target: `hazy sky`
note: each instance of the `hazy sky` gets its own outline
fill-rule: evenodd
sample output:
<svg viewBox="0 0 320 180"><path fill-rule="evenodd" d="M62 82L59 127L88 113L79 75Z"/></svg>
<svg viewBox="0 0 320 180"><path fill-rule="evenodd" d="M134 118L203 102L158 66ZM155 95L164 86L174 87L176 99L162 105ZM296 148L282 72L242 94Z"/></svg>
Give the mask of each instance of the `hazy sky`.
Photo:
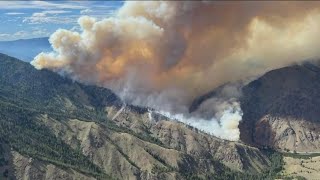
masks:
<svg viewBox="0 0 320 180"><path fill-rule="evenodd" d="M48 36L56 30L60 28L77 30L78 28L77 21L80 16L84 15L88 15L99 19L112 16L117 9L123 5L123 1L52 1L0 1L0 41L10 40L31 38Z"/></svg>

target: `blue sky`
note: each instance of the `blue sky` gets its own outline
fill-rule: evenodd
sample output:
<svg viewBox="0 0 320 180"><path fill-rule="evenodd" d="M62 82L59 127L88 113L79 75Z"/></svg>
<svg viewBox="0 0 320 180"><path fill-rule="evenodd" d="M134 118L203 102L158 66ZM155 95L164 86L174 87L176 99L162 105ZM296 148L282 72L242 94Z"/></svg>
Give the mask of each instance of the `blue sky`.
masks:
<svg viewBox="0 0 320 180"><path fill-rule="evenodd" d="M39 37L44 37L48 36L56 30L60 28L77 30L79 27L77 23L78 18L83 15L88 15L100 19L109 17L113 15L115 11L121 7L124 2L122 1L0 1L0 41L34 38Z"/></svg>

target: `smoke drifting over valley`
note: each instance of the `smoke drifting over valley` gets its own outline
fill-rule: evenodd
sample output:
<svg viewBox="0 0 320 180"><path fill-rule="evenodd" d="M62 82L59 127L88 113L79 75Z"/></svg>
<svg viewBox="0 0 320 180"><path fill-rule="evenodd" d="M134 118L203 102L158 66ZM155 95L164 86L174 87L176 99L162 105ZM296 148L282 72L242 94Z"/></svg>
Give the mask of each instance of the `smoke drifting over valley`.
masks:
<svg viewBox="0 0 320 180"><path fill-rule="evenodd" d="M55 52L38 54L32 62L35 68L40 69L47 68L82 82L94 84L112 89L128 103L151 107L170 116L226 139L233 140L238 140L239 136L238 124L241 119L242 113L237 98L240 92L228 91L224 97L211 99L203 103L197 112L189 114L188 107L195 98L223 84L258 76L270 70L306 60L320 58L320 42L317 38L320 33L320 2L250 2L220 2L135 2L131 1L125 3L113 17L99 21L87 16L81 17L78 21L82 29L82 33L59 29L49 38Z"/></svg>

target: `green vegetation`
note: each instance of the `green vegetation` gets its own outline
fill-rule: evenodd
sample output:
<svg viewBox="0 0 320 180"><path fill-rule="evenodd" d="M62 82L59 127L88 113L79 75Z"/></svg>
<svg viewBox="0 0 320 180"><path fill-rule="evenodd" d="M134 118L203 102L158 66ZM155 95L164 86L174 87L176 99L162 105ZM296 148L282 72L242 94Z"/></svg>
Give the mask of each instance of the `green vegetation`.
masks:
<svg viewBox="0 0 320 180"><path fill-rule="evenodd" d="M104 124L105 124L107 128L117 132L120 132L130 134L144 141L150 142L151 143L156 144L160 146L165 148L170 149L170 147L165 146L160 140L150 135L152 133L138 133L133 131L133 130L123 127L116 125L113 121L106 119L105 120Z"/></svg>
<svg viewBox="0 0 320 180"><path fill-rule="evenodd" d="M294 153L282 153L282 155L286 157L290 157L302 159L311 159L309 158L320 156L320 153L312 153L308 154Z"/></svg>
<svg viewBox="0 0 320 180"><path fill-rule="evenodd" d="M156 174L157 173L163 173L172 172L175 170L173 169L163 165L154 164L152 168L152 173Z"/></svg>
<svg viewBox="0 0 320 180"><path fill-rule="evenodd" d="M209 174L204 177L200 175L195 174L191 172L186 173L182 172L184 174L185 178L190 180L197 179L208 179L223 180L227 179L242 180L242 179L249 180L266 180L280 178L279 172L281 171L284 164L282 155L272 150L265 150L267 154L270 158L271 162L270 168L265 170L265 171L258 174L257 174L235 171L226 166L217 160L213 159L212 160L212 164L214 164L215 169L215 173L213 174Z"/></svg>
<svg viewBox="0 0 320 180"><path fill-rule="evenodd" d="M82 119L92 119L92 117L97 120L103 120L104 117L98 113L102 106L117 105L121 102L118 97L109 90L93 86L87 86L62 77L57 74L47 70L43 70L39 71L30 65L5 55L0 55L0 101L12 104L18 107L41 113L47 113L49 112L53 114L64 115L68 115L68 117L76 117Z"/></svg>
<svg viewBox="0 0 320 180"><path fill-rule="evenodd" d="M159 165L155 164L152 169L153 174L154 173L158 173L169 172L178 171L178 169L173 167L166 163L166 161L159 156L159 155L155 153L150 149L146 148L145 150L155 159L163 165Z"/></svg>
<svg viewBox="0 0 320 180"><path fill-rule="evenodd" d="M107 137L110 142L116 147L118 151L130 164L138 169L140 169L139 166L138 166L129 158L127 154L125 154L119 146L111 139Z"/></svg>
<svg viewBox="0 0 320 180"><path fill-rule="evenodd" d="M4 142L0 141L0 167L8 164L8 162L5 158L4 154L5 152L4 153L3 143Z"/></svg>
<svg viewBox="0 0 320 180"><path fill-rule="evenodd" d="M64 121L70 119L78 119L84 121L94 121L112 131L126 133L130 134L140 139L160 146L169 149L166 145L152 135L147 128L142 132L138 133L130 129L116 125L113 121L107 119L104 107L109 106L121 107L121 101L109 90L93 86L88 86L77 83L46 70L39 71L34 69L31 65L15 60L7 56L0 54L0 144L4 144L25 156L28 156L41 161L51 163L65 169L72 169L102 179L110 179L107 173L92 162L89 157L84 156L80 148L72 148L61 139L53 134L48 128L41 123L37 118L41 115L46 115L60 121ZM253 174L237 172L232 170L218 161L208 157L210 162L214 168L214 172L206 172L203 174L197 174L191 171L196 169L196 160L190 156L183 167L176 168L167 164L165 160L151 150L146 148L146 151L155 159L159 162L159 165L153 165L152 173L178 172L188 179L273 179L278 177L278 173L282 168L283 162L281 154L268 150L268 154L271 160L271 167L261 174ZM140 170L136 163L111 139L108 139L117 149L120 154L134 167ZM4 148L0 146L0 166L7 163L4 158ZM7 176L9 172L4 172L3 176Z"/></svg>
<svg viewBox="0 0 320 180"><path fill-rule="evenodd" d="M104 176L104 174L100 168L96 166L86 157L79 151L75 150L71 148L67 145L60 139L53 135L46 127L39 124L35 122L35 113L27 111L17 108L13 108L9 106L3 106L0 102L0 137L2 141L20 153L24 154L43 161L49 162L56 165L68 168L73 168L82 172L96 176Z"/></svg>
<svg viewBox="0 0 320 180"><path fill-rule="evenodd" d="M83 155L80 149L73 149L59 138L54 135L47 127L41 124L37 119L41 114L47 114L58 120L63 120L76 118L79 119L93 119L97 121L105 121L105 116L101 113L101 107L113 104L117 104L119 100L112 92L106 89L90 86L86 86L72 81L47 70L39 71L35 69L29 64L19 61L5 55L0 55L0 141L20 153L42 161L51 163L66 169L71 168L80 172L104 179L109 176L101 169L90 161L89 158ZM0 165L5 163L3 156L3 148L0 146Z"/></svg>

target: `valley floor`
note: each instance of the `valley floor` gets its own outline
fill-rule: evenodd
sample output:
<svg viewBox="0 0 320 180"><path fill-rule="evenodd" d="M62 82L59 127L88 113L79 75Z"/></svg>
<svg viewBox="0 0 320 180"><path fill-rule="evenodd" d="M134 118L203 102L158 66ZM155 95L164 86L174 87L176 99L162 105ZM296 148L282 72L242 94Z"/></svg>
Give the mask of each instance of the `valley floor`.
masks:
<svg viewBox="0 0 320 180"><path fill-rule="evenodd" d="M300 177L300 179L306 178L307 179L320 179L320 156L312 157L301 158L295 157L284 156L283 161L284 159L284 170L280 173L287 177L293 177L297 178Z"/></svg>

